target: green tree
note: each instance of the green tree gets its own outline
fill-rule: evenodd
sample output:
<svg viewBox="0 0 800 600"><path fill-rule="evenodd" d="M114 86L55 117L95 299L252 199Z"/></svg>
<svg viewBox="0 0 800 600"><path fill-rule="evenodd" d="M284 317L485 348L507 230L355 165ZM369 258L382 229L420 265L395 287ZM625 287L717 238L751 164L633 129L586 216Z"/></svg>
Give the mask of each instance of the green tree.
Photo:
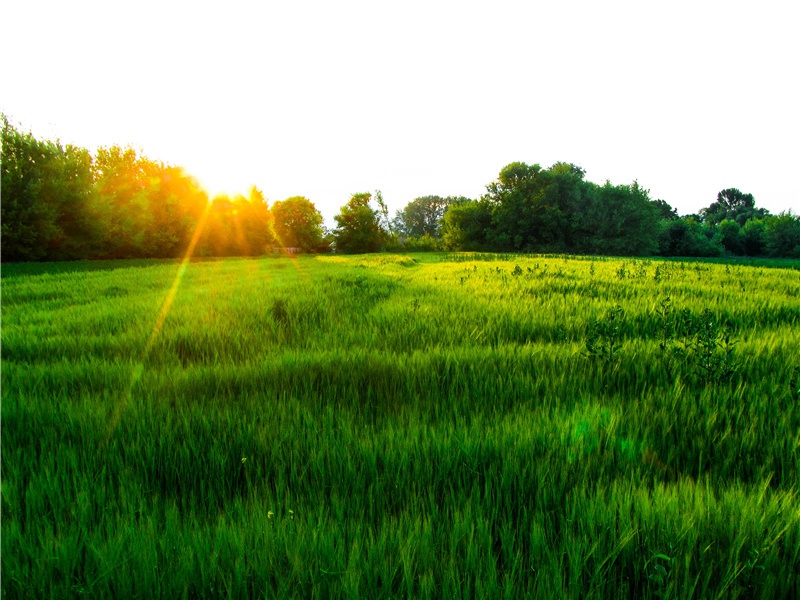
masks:
<svg viewBox="0 0 800 600"><path fill-rule="evenodd" d="M94 161L95 191L103 225L104 255L110 258L153 257L175 257L184 252L208 201L207 195L200 189L196 181L180 169L152 160L130 148L111 147L99 149Z"/></svg>
<svg viewBox="0 0 800 600"><path fill-rule="evenodd" d="M380 226L380 213L369 206L373 196L369 193L359 193L352 196L348 203L341 207L339 214L334 217L337 225L333 233L337 251L345 253L359 253L376 252L380 250L387 239L387 232Z"/></svg>
<svg viewBox="0 0 800 600"><path fill-rule="evenodd" d="M467 202L471 199L460 197L448 197L444 198L434 195L415 198L401 210L397 211L394 221L394 230L406 237L420 238L426 235L435 238L441 237L441 229L443 216L451 205Z"/></svg>
<svg viewBox="0 0 800 600"><path fill-rule="evenodd" d="M442 219L442 241L445 249L456 251L479 251L489 249L486 236L492 225L491 207L485 202L472 200L467 202L459 202L448 207Z"/></svg>
<svg viewBox="0 0 800 600"><path fill-rule="evenodd" d="M741 228L743 237L744 251L747 256L759 256L765 254L766 241L765 224L763 219L751 219Z"/></svg>
<svg viewBox="0 0 800 600"><path fill-rule="evenodd" d="M569 215L580 201L584 172L577 166L566 163L557 163L549 169L543 169L537 164L529 165L520 161L508 165L501 170L497 180L487 186L487 194L482 198L492 209L492 226L487 232L487 241L493 249L508 251L563 251L570 246L572 233Z"/></svg>
<svg viewBox="0 0 800 600"><path fill-rule="evenodd" d="M713 232L708 227L691 217L684 217L675 221L670 221L661 233L659 240L659 253L663 256L709 257L722 255L723 249L718 240L714 239Z"/></svg>
<svg viewBox="0 0 800 600"><path fill-rule="evenodd" d="M765 219L765 248L769 256L774 257L800 258L800 217L794 215L790 212L783 212L776 216L771 216Z"/></svg>
<svg viewBox="0 0 800 600"><path fill-rule="evenodd" d="M738 255L744 254L745 239L740 226L736 221L729 219L725 219L718 224L717 228L717 232L720 238L720 242L727 253Z"/></svg>
<svg viewBox="0 0 800 600"><path fill-rule="evenodd" d="M753 195L744 193L736 188L727 188L718 193L717 200L708 207L700 211L703 222L715 225L727 219L735 221L742 227L750 219L766 217L769 213L766 209L756 208Z"/></svg>
<svg viewBox="0 0 800 600"><path fill-rule="evenodd" d="M608 181L602 186L585 182L577 209L569 216L574 228L571 248L575 251L588 254L632 255L649 255L657 253L659 248L656 233L659 229L660 207L649 200L648 192L635 182L630 185L613 185Z"/></svg>
<svg viewBox="0 0 800 600"><path fill-rule="evenodd" d="M672 207L669 203L661 199L657 199L652 202L658 213L659 217L663 220L672 221L677 220L679 216L676 209Z"/></svg>
<svg viewBox="0 0 800 600"><path fill-rule="evenodd" d="M65 260L91 257L99 241L99 221L94 211L91 155L84 149L49 141L39 141L30 133L22 133L2 114L2 215L2 257L4 261L48 260Z"/></svg>
<svg viewBox="0 0 800 600"><path fill-rule="evenodd" d="M274 219L274 228L278 239L283 247L293 247L300 248L305 252L312 252L317 250L324 238L323 217L312 202L303 196L294 196L282 201L275 202L272 207L272 212Z"/></svg>

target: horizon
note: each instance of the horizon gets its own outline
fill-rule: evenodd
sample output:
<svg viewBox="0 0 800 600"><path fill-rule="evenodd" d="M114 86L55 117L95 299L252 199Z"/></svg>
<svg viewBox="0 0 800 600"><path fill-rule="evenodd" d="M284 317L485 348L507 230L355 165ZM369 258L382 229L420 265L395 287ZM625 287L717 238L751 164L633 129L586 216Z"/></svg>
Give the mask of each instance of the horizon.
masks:
<svg viewBox="0 0 800 600"><path fill-rule="evenodd" d="M782 2L740 7L713 1L700 7L684 2L668 7L644 7L621 1L602 7L585 2L549 7L502 1L487 8L440 2L381 8L357 1L335 6L312 2L281 6L233 3L220 13L196 4L144 2L133 8L86 1L71 5L35 1L6 7L7 22L16 24L0 40L7 80L0 112L34 136L87 148L128 145L154 160L184 168L213 195L243 193L254 184L270 202L303 195L317 206L328 225L353 193L381 190L392 214L416 198L425 195L480 197L505 165L517 161L548 167L559 160L576 164L595 183L638 184L686 215L714 203L718 191L733 187L754 195L757 205L775 214L800 206L790 177L799 156L793 141L800 135L799 96L788 75L800 50ZM37 31L35 51L14 52L30 40L31 31Z"/></svg>

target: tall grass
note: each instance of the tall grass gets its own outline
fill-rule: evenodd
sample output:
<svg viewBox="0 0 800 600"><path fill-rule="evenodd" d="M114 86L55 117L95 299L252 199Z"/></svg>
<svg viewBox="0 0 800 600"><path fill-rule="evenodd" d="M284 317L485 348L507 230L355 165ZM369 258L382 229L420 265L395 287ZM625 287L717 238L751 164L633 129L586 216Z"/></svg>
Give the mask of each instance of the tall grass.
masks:
<svg viewBox="0 0 800 600"><path fill-rule="evenodd" d="M800 359L800 273L789 265L750 265L548 256L450 255L372 256L200 261L187 267L171 297L179 266L169 261L2 267L2 591L4 597L414 598L794 598L800 594Z"/></svg>

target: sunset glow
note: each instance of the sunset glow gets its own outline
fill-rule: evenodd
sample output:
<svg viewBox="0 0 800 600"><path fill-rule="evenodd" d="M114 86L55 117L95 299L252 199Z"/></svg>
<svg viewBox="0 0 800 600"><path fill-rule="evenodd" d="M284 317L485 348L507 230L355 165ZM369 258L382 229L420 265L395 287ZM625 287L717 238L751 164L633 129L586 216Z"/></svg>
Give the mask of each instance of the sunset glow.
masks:
<svg viewBox="0 0 800 600"><path fill-rule="evenodd" d="M560 160L580 164L591 181L629 184L634 180L685 215L711 203L719 190L733 186L755 195L758 204L775 213L800 206L795 186L786 176L798 161L794 140L800 137L799 94L792 77L800 47L786 3L675 2L665 7L615 2L532 3L509 0L477 5L446 1L405 3L401 9L361 2L233 3L222 9L196 3L147 1L125 6L82 0L76 3L35 1L10 3L3 10L8 27L0 40L6 81L0 109L35 133L88 147L131 144L153 158L182 166L202 180L211 195L259 187L271 202L300 194L316 203L328 223L353 192L380 189L393 211L421 195L479 197L504 165L517 160L548 166ZM29 31L37 31L37 44L28 44ZM89 57L92 68L76 67Z"/></svg>

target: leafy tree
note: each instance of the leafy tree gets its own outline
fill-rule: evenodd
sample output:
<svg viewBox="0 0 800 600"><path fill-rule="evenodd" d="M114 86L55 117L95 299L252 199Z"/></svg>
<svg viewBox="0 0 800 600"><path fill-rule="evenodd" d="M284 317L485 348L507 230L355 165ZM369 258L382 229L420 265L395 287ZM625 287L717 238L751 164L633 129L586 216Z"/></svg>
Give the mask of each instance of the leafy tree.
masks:
<svg viewBox="0 0 800 600"><path fill-rule="evenodd" d="M380 225L380 213L369 206L373 196L369 193L360 193L352 196L348 203L341 207L339 214L334 217L337 225L333 233L337 251L345 253L357 253L376 252L380 250L387 239L387 232Z"/></svg>
<svg viewBox="0 0 800 600"><path fill-rule="evenodd" d="M765 254L766 240L766 233L765 224L763 219L751 219L741 228L743 240L744 252L747 256L759 256Z"/></svg>
<svg viewBox="0 0 800 600"><path fill-rule="evenodd" d="M389 216L389 210L387 205L383 199L382 193L380 190L376 190L374 194L374 199L378 207L377 212L379 216L379 221L380 225L390 236L394 236L393 224Z"/></svg>
<svg viewBox="0 0 800 600"><path fill-rule="evenodd" d="M275 202L272 207L275 232L281 244L285 247L295 247L300 248L305 252L312 252L317 250L322 243L325 233L323 227L323 217L312 202L303 196L294 196L282 201Z"/></svg>
<svg viewBox="0 0 800 600"><path fill-rule="evenodd" d="M750 219L765 217L769 214L767 210L756 208L753 195L744 193L736 188L727 188L718 193L717 200L708 207L701 210L701 217L704 223L717 224L726 219L735 220L741 227Z"/></svg>
<svg viewBox="0 0 800 600"><path fill-rule="evenodd" d="M736 221L729 219L725 219L718 224L717 228L717 232L720 238L721 243L726 252L736 255L740 255L744 253L744 245L745 241L742 233L742 229Z"/></svg>
<svg viewBox="0 0 800 600"><path fill-rule="evenodd" d="M444 198L435 195L419 197L411 201L401 210L397 211L394 221L394 227L395 231L406 237L420 238L426 235L435 238L441 237L441 223L444 215L450 205L467 202L471 199L460 197L448 197Z"/></svg>
<svg viewBox="0 0 800 600"><path fill-rule="evenodd" d="M114 146L98 150L93 166L98 208L103 225L103 254L110 258L137 257L175 257L184 252L208 201L207 197L195 180L176 167L172 167L150 159L132 149Z"/></svg>
<svg viewBox="0 0 800 600"><path fill-rule="evenodd" d="M65 147L55 142L37 140L31 133L20 133L3 114L2 145L2 236L4 261L55 259L60 260L86 258L92 254L98 241L98 220L93 213L92 158L86 150L69 145Z"/></svg>
<svg viewBox="0 0 800 600"><path fill-rule="evenodd" d="M252 186L246 198L239 198L238 214L242 229L244 241L243 250L247 255L254 256L263 254L274 245L276 238L274 231L274 214L268 209L268 204L264 195L257 187Z"/></svg>
<svg viewBox="0 0 800 600"><path fill-rule="evenodd" d="M444 249L458 251L476 251L488 249L486 234L491 227L492 223L491 208L487 202L471 200L471 201L452 204L444 213L442 225L442 240Z"/></svg>
<svg viewBox="0 0 800 600"><path fill-rule="evenodd" d="M685 217L678 220L668 222L659 239L659 253L664 256L709 257L722 255L723 249L717 240L713 238L713 233L710 229L694 219Z"/></svg>
<svg viewBox="0 0 800 600"><path fill-rule="evenodd" d="M483 199L492 209L492 227L487 233L487 240L492 247L498 250L521 251L559 251L567 249L570 245L571 231L569 216L576 204L580 204L584 172L577 166L566 163L557 163L549 169L542 169L538 164L530 165L515 161L502 169L497 180L487 186L487 193Z"/></svg>
<svg viewBox="0 0 800 600"><path fill-rule="evenodd" d="M783 212L776 216L771 216L765 219L765 245L768 256L775 257L800 258L800 217L794 215L790 212Z"/></svg>
<svg viewBox="0 0 800 600"><path fill-rule="evenodd" d="M657 199L652 202L658 213L659 217L663 220L673 221L678 219L679 217L676 209L672 207L669 203L661 199Z"/></svg>
<svg viewBox="0 0 800 600"><path fill-rule="evenodd" d="M657 253L659 248L657 236L653 233L658 231L660 208L649 200L648 193L635 182L630 185L613 185L608 181L602 186L586 183L581 197L582 205L571 217L576 232L571 246L575 251L588 254L632 255L649 255Z"/></svg>

